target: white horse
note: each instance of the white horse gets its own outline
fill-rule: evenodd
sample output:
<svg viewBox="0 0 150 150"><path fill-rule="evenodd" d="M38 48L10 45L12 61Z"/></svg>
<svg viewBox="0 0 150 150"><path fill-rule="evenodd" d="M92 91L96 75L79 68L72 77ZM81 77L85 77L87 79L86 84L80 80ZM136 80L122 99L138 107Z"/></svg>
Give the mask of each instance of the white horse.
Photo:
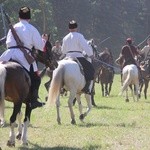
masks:
<svg viewBox="0 0 150 150"><path fill-rule="evenodd" d="M139 83L138 70L137 66L133 64L129 65L128 65L123 68L122 75L122 82L123 86L122 84L122 89L120 94L121 96L126 89L126 99L127 103L129 101L128 96L128 86L134 85L135 87L135 94L138 102L139 98ZM133 98L134 102L135 100L134 93L132 89L131 90Z"/></svg>
<svg viewBox="0 0 150 150"><path fill-rule="evenodd" d="M87 100L87 105L88 107L86 112L84 113L82 113L82 106L80 97L82 93L81 91L85 85L86 82L84 76L81 72L81 70L77 62L73 61L73 60L68 58L67 60L64 59L58 62L58 67L54 70L52 80L50 85L48 99L47 103L56 103L57 111L57 120L58 124L61 124L61 121L59 109L60 105L60 92L63 87L68 91L70 92L69 98L68 101L68 105L70 112L72 121L71 119L71 123L73 124L76 124L75 117L73 110L73 101L76 97L79 107L80 117L79 117L82 122L85 117L90 111L92 107L91 101L91 97L89 94L85 94L86 102ZM90 89L91 91L92 86L91 84Z"/></svg>

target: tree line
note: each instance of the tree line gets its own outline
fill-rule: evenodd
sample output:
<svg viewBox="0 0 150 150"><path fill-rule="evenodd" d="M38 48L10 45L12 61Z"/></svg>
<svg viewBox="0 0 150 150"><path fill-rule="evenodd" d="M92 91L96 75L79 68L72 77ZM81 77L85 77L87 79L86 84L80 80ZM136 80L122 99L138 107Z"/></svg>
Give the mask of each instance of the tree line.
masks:
<svg viewBox="0 0 150 150"><path fill-rule="evenodd" d="M47 33L51 35L51 41L53 45L56 39L61 41L64 36L68 33L68 25L69 21L73 19L77 21L79 26L79 30L85 37L88 40L92 38L97 46L100 52L105 46L112 50L114 57L117 57L119 52L127 37L132 37L136 45L145 39L150 33L150 5L149 0L88 0L33 0L35 1L29 0L1 0L1 3L0 3L11 18L12 22L15 23L18 21L18 11L21 6L26 5L31 8L32 16L31 23L39 30L41 34L43 33ZM0 27L0 37L4 37L4 24L1 18ZM107 38L109 39L102 43L100 42ZM6 25L7 29L8 29L7 23Z"/></svg>

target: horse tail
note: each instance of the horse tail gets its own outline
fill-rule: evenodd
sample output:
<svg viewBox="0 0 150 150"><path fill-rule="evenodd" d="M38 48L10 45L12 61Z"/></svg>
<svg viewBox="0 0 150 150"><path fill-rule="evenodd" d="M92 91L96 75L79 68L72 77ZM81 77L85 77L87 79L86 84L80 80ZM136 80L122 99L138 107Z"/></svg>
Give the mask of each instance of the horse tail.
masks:
<svg viewBox="0 0 150 150"><path fill-rule="evenodd" d="M6 71L5 67L1 64L0 65L0 102L2 102L3 101L5 96L4 91L5 91L4 88L6 76Z"/></svg>
<svg viewBox="0 0 150 150"><path fill-rule="evenodd" d="M54 104L58 98L58 97L60 93L61 88L63 84L64 67L60 67L58 68L54 71L52 80L50 85L48 97L48 102L47 100L48 104Z"/></svg>
<svg viewBox="0 0 150 150"><path fill-rule="evenodd" d="M124 89L125 91L130 84L131 84L132 76L132 70L129 69L127 73L127 76L123 84L122 90L122 94L124 91Z"/></svg>

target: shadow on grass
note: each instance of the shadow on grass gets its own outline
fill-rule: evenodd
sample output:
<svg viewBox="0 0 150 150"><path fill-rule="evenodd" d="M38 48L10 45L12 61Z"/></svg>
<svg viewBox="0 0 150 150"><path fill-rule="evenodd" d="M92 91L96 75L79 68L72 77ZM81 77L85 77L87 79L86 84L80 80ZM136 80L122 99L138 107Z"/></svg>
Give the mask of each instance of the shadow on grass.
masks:
<svg viewBox="0 0 150 150"><path fill-rule="evenodd" d="M17 149L22 150L82 150L79 148L67 147L63 146L49 147L42 147L36 144L30 143L31 144L33 148L24 147L20 147Z"/></svg>
<svg viewBox="0 0 150 150"><path fill-rule="evenodd" d="M135 121L131 122L128 123L124 122L112 124L110 123L111 124L107 123L101 123L103 122L94 123L87 123L79 124L76 126L81 127L87 127L85 128L98 127L96 126L101 127L110 127L114 126L112 127L125 128L137 128L137 129L142 127L137 126L138 123Z"/></svg>
<svg viewBox="0 0 150 150"><path fill-rule="evenodd" d="M116 109L116 108L105 106L94 106L95 109L112 109L110 110L115 109Z"/></svg>
<svg viewBox="0 0 150 150"><path fill-rule="evenodd" d="M80 124L76 126L83 127L87 127L87 128L99 126L100 127L104 126L107 127L111 125L104 123L87 123L83 124Z"/></svg>
<svg viewBox="0 0 150 150"><path fill-rule="evenodd" d="M5 121L5 125L2 127L0 128L6 128L10 127L10 123L6 122ZM38 128L40 127L34 126L31 124L30 123L28 127L33 128ZM18 128L18 124L16 122L15 124L15 128Z"/></svg>
<svg viewBox="0 0 150 150"><path fill-rule="evenodd" d="M22 150L85 150L83 149L88 150L101 149L101 146L99 145L91 145L91 144L86 146L82 148L78 148L72 147L62 146L48 147L42 147L36 144L30 143L29 141L30 146L31 144L33 148L24 147L20 147L17 149Z"/></svg>

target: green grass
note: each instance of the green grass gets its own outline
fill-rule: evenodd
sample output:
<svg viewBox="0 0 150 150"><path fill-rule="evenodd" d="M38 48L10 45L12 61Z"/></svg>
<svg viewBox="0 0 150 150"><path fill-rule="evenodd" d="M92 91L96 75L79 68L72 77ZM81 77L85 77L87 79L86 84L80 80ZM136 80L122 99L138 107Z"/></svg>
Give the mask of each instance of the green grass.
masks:
<svg viewBox="0 0 150 150"><path fill-rule="evenodd" d="M77 103L74 107L77 125L71 125L70 121L71 122L69 110L67 106L67 97L61 97L61 109L60 107L62 121L62 125L58 125L56 119L56 110L54 106L52 106L49 108L40 108L36 109L32 112L31 123L28 129L28 140L29 144L28 148L24 148L21 146L19 141L16 141L16 147L11 149L34 149L39 150L43 149L66 150L127 150L146 150L150 149L150 98L149 100L150 94L149 90L147 101L144 99L143 94L139 102L133 102L132 96L130 98L130 102L126 104L124 96L118 96L121 87L119 75L115 75L115 77L110 97L106 98L101 96L101 88L99 84L96 84L96 90L95 101L98 107L95 108L93 107L89 115L85 118L84 123L80 122L79 117L79 113ZM10 149L6 145L8 139L9 133L9 118L11 114L12 110L12 103L6 102L6 127L0 129L0 146L2 150L6 150ZM47 79L47 78L42 79L42 84L40 88L40 96L43 102L47 92L43 85ZM85 110L86 106L85 100L83 95L82 98L82 102Z"/></svg>

